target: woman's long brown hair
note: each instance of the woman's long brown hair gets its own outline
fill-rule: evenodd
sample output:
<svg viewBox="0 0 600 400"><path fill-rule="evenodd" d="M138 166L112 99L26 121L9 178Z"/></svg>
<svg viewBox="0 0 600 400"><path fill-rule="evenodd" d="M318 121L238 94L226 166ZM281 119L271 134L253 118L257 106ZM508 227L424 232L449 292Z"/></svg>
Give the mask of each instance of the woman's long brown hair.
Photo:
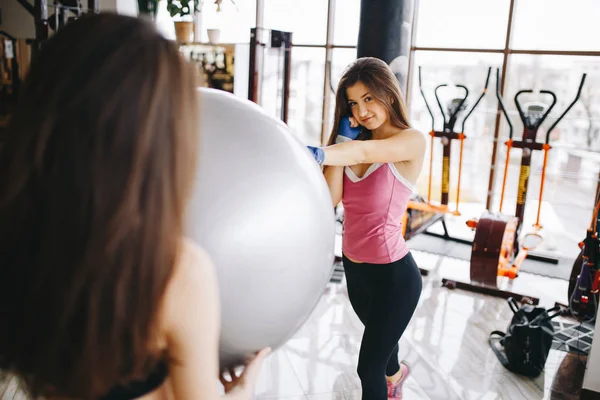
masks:
<svg viewBox="0 0 600 400"><path fill-rule="evenodd" d="M197 140L195 75L172 42L162 37L151 24L140 19L110 13L83 17L67 25L46 42L30 69L8 130L9 134L0 155L0 368L24 378L34 394L44 394L48 388L64 397L97 398L115 384L144 375L160 356L152 345L156 341L157 313L177 259L182 231L182 221L195 170Z"/></svg>
<svg viewBox="0 0 600 400"><path fill-rule="evenodd" d="M398 81L388 65L383 61L379 59L371 57L364 57L356 60L347 67L338 85L336 93L335 113L334 122L328 145L334 144L337 137L339 127L340 119L345 116L352 116L351 110L348 104L347 89L360 81L368 88L371 95L385 106L388 112L391 123L398 128L405 129L409 128L408 115ZM361 132L357 138L359 140L371 139L371 132L363 127Z"/></svg>

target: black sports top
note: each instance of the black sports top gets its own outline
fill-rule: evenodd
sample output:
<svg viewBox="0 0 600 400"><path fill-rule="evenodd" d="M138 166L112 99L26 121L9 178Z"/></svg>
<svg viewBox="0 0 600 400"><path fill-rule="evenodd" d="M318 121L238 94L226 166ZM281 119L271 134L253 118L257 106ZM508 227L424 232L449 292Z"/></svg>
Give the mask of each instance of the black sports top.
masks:
<svg viewBox="0 0 600 400"><path fill-rule="evenodd" d="M165 361L159 363L146 379L134 381L126 385L120 385L112 388L106 395L102 396L99 400L129 400L137 398L147 394L159 388L167 378L168 374L168 367Z"/></svg>

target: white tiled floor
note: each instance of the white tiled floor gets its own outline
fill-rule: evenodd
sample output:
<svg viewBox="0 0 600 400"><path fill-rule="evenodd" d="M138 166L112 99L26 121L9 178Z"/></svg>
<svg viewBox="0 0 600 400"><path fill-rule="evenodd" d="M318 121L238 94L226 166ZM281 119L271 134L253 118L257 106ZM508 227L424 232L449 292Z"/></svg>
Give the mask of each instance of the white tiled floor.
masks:
<svg viewBox="0 0 600 400"><path fill-rule="evenodd" d="M405 400L511 399L575 400L571 393L558 392L561 397L555 397L557 388L552 386L558 369L562 367L567 353L555 350L551 350L544 374L534 379L511 374L500 365L488 344L489 333L494 330L505 330L512 314L505 300L464 291L441 288L441 278L468 279L468 262L439 255L413 250L413 254L420 267L430 270L430 275L424 278L424 286L419 305L409 326L399 342L399 356L412 366L412 373L406 381L403 392ZM361 400L360 380L355 372L363 327L350 305L344 283L330 284L307 321L286 344L272 353L264 363L255 392L256 399L304 400ZM551 307L555 301L566 302L568 282L529 274L523 273L511 284L502 283L513 291L540 297L542 306ZM10 380L0 384L0 399L25 399Z"/></svg>
<svg viewBox="0 0 600 400"><path fill-rule="evenodd" d="M552 349L545 373L535 380L510 373L500 365L488 344L489 333L493 330L505 330L512 314L505 300L458 290L452 290L441 287L441 276L465 280L468 276L468 262L414 250L414 255L420 267L431 270L430 275L424 278L424 287L419 306L408 329L399 343L401 357L412 365L412 374L405 384L404 399L446 400L457 399L550 399L552 380L561 361L567 353ZM306 323L289 342L272 354L263 368L256 392L256 399L320 400L361 398L360 381L355 371L363 327L351 308L344 284L331 284ZM541 297L541 304L550 308L557 301L566 302L567 282L523 273L509 287L514 291Z"/></svg>

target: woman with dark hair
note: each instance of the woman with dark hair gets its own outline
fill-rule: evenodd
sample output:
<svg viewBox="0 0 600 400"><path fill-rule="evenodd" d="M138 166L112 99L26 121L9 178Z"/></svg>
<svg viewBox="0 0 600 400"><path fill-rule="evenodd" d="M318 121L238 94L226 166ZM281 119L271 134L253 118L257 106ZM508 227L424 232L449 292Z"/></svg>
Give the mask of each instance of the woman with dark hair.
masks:
<svg viewBox="0 0 600 400"><path fill-rule="evenodd" d="M196 78L192 68L180 55L174 43L163 38L152 25L140 19L112 14L84 16L63 28L45 43L27 75L0 157L0 370L23 379L33 396L76 399L219 399L217 382L220 311L216 274L208 255L182 236L184 216L195 173L198 139ZM258 354L239 377L234 375L232 382L222 379L229 398L249 399L266 349Z"/></svg>
<svg viewBox="0 0 600 400"><path fill-rule="evenodd" d="M363 390L362 399L373 400L402 397L401 387L409 372L409 366L404 362L398 363L398 342L412 317L418 303L422 288L420 272L403 238L401 220L422 167L426 148L425 135L410 127L398 81L387 64L377 58L360 58L350 65L343 74L337 89L334 125L328 146L323 148L309 147L318 162L325 166L324 171L335 207L341 200L344 206L343 259L349 298L355 311L365 326L359 355L358 370Z"/></svg>

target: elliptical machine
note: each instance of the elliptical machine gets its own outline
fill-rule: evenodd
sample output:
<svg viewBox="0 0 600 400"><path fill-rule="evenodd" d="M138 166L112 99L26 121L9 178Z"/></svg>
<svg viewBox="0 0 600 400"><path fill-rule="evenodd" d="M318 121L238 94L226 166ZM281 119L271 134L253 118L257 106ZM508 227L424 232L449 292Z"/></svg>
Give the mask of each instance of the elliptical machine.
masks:
<svg viewBox="0 0 600 400"><path fill-rule="evenodd" d="M450 86L446 84L439 84L433 91L442 116L443 124L441 131L435 131L435 125L436 121L422 88L421 68L419 65L419 89L431 118L430 147L429 178L428 183L427 200L420 196L416 196L409 202L403 221L404 238L407 240L416 235L425 232L430 235L462 243L470 244L472 242L450 236L444 218L446 214L461 215L459 211L460 191L464 142L466 138L464 131L465 124L486 93L491 71L491 66L488 70L484 88L482 92L464 118L459 132L455 132L455 127L459 117L467 110L468 87L459 84L455 86L463 91L463 96L452 98L446 105L446 111L440 100L439 89ZM440 204L435 204L431 202L434 138L440 138L443 146L442 159L442 175ZM459 140L460 144L459 167L457 181L456 204L454 210L449 209L451 146L453 140ZM425 231L438 221L442 222L444 234L440 235Z"/></svg>
<svg viewBox="0 0 600 400"><path fill-rule="evenodd" d="M528 103L524 110L518 98L523 94L534 92L530 90L519 90L515 96L514 100L524 127L521 139L513 139L513 127L500 94L499 68L497 74L497 98L509 126L509 140L505 143L507 148L499 212L494 213L487 211L477 220L468 220L467 225L475 230L470 263L470 283L446 279L442 279L443 286L467 290L504 298L513 298L520 302L539 303L539 298L515 293L497 287L497 276L505 276L512 280L516 278L521 265L531 250L535 249L544 240L541 233L540 216L549 149L551 149L549 142L551 132L579 99L587 74L583 74L575 99L571 103L547 131L544 142L536 142L537 131L557 102L556 94L548 90L541 90L540 93L550 95L551 103ZM544 156L536 221L532 231L521 237L530 171L532 153L537 150L544 150ZM515 213L511 215L502 213L511 148L521 148L522 152ZM535 257L543 261L555 262L550 259Z"/></svg>

